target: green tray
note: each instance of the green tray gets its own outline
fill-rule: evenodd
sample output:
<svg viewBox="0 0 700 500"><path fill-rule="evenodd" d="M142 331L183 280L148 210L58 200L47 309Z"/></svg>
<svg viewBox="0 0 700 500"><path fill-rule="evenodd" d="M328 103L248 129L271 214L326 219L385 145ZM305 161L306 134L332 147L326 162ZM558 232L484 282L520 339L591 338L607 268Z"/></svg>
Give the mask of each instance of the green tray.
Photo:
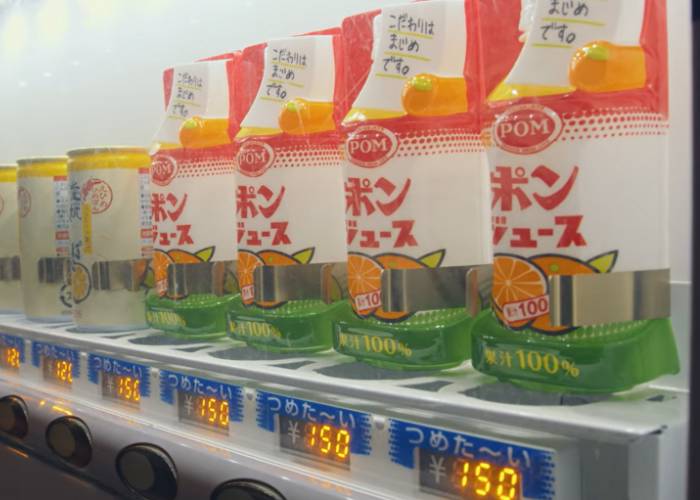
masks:
<svg viewBox="0 0 700 500"><path fill-rule="evenodd" d="M440 370L457 366L470 357L471 346L470 333L473 322L471 317L461 308L420 312L404 320L395 323L382 321L374 318L361 318L353 314L347 319L335 321L333 345L335 350L372 365L393 370Z"/></svg>
<svg viewBox="0 0 700 500"><path fill-rule="evenodd" d="M516 331L505 329L491 312L479 317L472 331L472 362L474 367L481 372L515 384L538 390L583 393L612 393L627 390L639 384L650 381L662 375L679 373L679 361L671 324L668 318L578 328L573 332L562 335L545 335L529 330Z"/></svg>

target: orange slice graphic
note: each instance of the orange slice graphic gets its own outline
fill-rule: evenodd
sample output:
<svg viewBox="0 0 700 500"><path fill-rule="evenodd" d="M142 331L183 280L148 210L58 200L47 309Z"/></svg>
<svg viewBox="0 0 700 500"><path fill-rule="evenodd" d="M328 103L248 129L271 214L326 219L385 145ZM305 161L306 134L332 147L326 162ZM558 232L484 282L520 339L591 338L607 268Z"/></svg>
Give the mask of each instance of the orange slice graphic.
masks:
<svg viewBox="0 0 700 500"><path fill-rule="evenodd" d="M186 264L193 263L198 263L204 261L196 255L186 251L180 250L174 249L176 250L171 250L167 253L171 259L173 263L182 263Z"/></svg>
<svg viewBox="0 0 700 500"><path fill-rule="evenodd" d="M243 301L246 304L251 304L254 302L253 273L255 268L263 264L263 260L253 253L245 251L239 251L237 267L238 279L239 284Z"/></svg>
<svg viewBox="0 0 700 500"><path fill-rule="evenodd" d="M152 266L154 274L155 288L159 295L164 296L167 290L167 268L173 261L167 253L161 250L154 249L152 260Z"/></svg>
<svg viewBox="0 0 700 500"><path fill-rule="evenodd" d="M531 320L507 321L502 313L505 305L541 296L547 292L547 283L545 275L535 266L526 259L510 255L499 255L494 258L492 292L493 302L496 308L496 313L499 319L513 328L519 328L527 324Z"/></svg>
<svg viewBox="0 0 700 500"><path fill-rule="evenodd" d="M264 265L271 266L280 266L297 265L300 263L291 256L281 252L269 250L259 252L258 257L263 260Z"/></svg>
<svg viewBox="0 0 700 500"><path fill-rule="evenodd" d="M379 304L380 281L382 268L377 262L366 256L359 254L349 254L348 259L348 290L352 300L353 307L357 313L363 316L369 315L376 310Z"/></svg>
<svg viewBox="0 0 700 500"><path fill-rule="evenodd" d="M538 266L548 275L566 275L589 274L597 272L592 266L583 262L570 257L559 255L546 255L533 258L532 262ZM549 314L545 314L534 319L530 328L546 333L560 333L570 329L570 327L554 327L551 323Z"/></svg>
<svg viewBox="0 0 700 500"><path fill-rule="evenodd" d="M391 254L385 254L377 257L376 259L384 269L416 269L426 267L422 262L403 255ZM405 312L387 312L380 307L373 313L377 318L390 321L397 321L406 317L411 313Z"/></svg>
<svg viewBox="0 0 700 500"><path fill-rule="evenodd" d="M90 277L87 270L82 264L74 263L71 279L72 293L73 300L77 303L84 301L89 295L91 286Z"/></svg>

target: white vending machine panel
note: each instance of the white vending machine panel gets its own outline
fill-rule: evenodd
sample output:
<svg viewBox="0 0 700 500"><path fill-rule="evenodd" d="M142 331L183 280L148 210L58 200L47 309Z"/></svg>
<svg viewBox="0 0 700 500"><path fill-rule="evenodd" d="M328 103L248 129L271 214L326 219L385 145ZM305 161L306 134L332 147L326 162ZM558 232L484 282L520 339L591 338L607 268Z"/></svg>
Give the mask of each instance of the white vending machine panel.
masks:
<svg viewBox="0 0 700 500"><path fill-rule="evenodd" d="M2 439L17 450L55 462L110 491L139 498L247 498L225 494L254 491L254 498L453 498L520 499L667 498L663 492L680 491L685 472L668 466L686 441L687 393L648 385L614 396L588 397L528 392L484 377L467 366L439 374L389 372L364 366L334 353L294 357L257 352L227 339L203 342L173 337L152 331L93 334L74 333L68 325L40 326L9 315L1 323L0 399Z"/></svg>

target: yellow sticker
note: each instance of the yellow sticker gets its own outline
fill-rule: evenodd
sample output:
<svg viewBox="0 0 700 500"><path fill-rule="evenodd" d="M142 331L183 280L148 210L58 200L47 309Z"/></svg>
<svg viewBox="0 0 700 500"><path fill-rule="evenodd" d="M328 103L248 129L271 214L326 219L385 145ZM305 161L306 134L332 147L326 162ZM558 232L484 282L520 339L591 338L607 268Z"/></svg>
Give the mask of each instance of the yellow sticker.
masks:
<svg viewBox="0 0 700 500"><path fill-rule="evenodd" d="M91 207L89 203L83 203L81 207L82 227L83 251L84 255L92 255L92 224L91 215L92 217Z"/></svg>

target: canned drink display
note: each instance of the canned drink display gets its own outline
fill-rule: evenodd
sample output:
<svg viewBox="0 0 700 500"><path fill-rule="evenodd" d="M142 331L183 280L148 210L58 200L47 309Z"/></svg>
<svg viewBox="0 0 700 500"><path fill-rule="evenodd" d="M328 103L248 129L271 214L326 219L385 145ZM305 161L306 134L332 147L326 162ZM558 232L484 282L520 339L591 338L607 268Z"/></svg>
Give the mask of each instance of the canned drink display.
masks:
<svg viewBox="0 0 700 500"><path fill-rule="evenodd" d="M72 307L73 319L80 331L110 331L146 328L144 304L146 292L145 279L152 250L150 193L149 195L150 157L146 149L120 146L78 149L69 152L68 168L70 201L70 240Z"/></svg>
<svg viewBox="0 0 700 500"><path fill-rule="evenodd" d="M69 280L69 199L67 173L67 156L18 159L17 184L17 203L22 284L22 291L26 316L31 320L45 322L58 322L69 321L71 316L71 302Z"/></svg>
<svg viewBox="0 0 700 500"><path fill-rule="evenodd" d="M21 312L23 307L21 285L18 219L17 210L17 167L14 163L6 165L0 165L0 232L1 236L0 241L0 312Z"/></svg>

